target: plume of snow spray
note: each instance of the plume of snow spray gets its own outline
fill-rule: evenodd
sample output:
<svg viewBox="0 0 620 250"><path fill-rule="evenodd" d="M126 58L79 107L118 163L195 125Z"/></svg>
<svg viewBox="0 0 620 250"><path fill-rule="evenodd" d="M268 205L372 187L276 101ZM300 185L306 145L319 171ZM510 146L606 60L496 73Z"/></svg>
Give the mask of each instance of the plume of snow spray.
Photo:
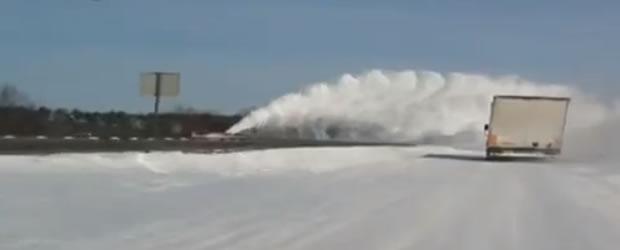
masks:
<svg viewBox="0 0 620 250"><path fill-rule="evenodd" d="M482 127L488 121L490 109L489 105L494 95L536 95L572 97L571 116L577 115L580 117L571 120L570 126L578 128L598 123L604 119L608 111L604 106L594 102L577 90L565 86L534 83L515 76L492 77L481 75L457 73L443 74L427 71L419 71L387 72L378 70L374 70L358 76L345 74L335 83L322 82L314 84L301 92L289 94L276 99L266 106L251 113L230 129L228 133L237 133L251 129L272 134L321 139L372 140L395 141L411 141L421 143L452 143L456 140L472 141L482 137Z"/></svg>

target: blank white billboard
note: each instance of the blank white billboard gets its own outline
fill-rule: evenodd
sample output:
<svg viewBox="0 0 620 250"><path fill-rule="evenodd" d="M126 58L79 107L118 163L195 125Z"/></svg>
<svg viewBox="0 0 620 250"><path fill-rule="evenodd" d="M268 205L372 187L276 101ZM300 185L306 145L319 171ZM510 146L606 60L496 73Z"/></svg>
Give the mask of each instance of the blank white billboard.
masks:
<svg viewBox="0 0 620 250"><path fill-rule="evenodd" d="M160 88L159 92L159 96L170 97L178 96L180 92L180 73L156 72L151 72L147 73L141 73L141 94L145 96L155 96L157 91L157 75L159 75Z"/></svg>

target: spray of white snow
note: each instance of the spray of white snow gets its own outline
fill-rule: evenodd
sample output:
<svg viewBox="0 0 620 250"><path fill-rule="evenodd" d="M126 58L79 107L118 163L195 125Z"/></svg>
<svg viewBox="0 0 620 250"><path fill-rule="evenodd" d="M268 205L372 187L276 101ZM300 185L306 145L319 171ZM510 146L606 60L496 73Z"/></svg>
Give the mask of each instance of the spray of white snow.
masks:
<svg viewBox="0 0 620 250"><path fill-rule="evenodd" d="M345 74L336 82L325 82L317 83L298 93L289 94L276 99L267 106L254 111L227 132L237 133L253 129L267 134L320 139L371 140L394 141L410 141L435 144L460 142L479 143L482 126L487 122L489 115L489 105L494 95L532 95L563 96L572 97L570 128L590 127L603 121L609 112L606 107L593 101L578 90L566 86L531 82L516 76L491 77L483 75L456 73L444 74L428 71L413 71L393 72L374 70L358 76Z"/></svg>

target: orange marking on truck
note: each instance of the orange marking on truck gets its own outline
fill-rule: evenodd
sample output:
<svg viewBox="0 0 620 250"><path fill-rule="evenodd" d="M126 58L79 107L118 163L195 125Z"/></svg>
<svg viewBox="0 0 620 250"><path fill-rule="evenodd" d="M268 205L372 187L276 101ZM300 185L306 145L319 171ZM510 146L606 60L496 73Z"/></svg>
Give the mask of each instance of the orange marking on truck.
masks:
<svg viewBox="0 0 620 250"><path fill-rule="evenodd" d="M497 135L493 134L489 134L488 136L487 143L488 146L492 146L497 145Z"/></svg>

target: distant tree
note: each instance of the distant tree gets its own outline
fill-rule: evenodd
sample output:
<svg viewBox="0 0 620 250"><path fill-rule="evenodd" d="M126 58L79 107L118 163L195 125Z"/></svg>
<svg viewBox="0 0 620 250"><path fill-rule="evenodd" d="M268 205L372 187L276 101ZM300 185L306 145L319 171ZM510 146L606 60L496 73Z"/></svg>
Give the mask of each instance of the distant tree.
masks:
<svg viewBox="0 0 620 250"><path fill-rule="evenodd" d="M145 127L145 120L144 122L143 118L137 117L133 117L129 119L130 127L135 130L143 130Z"/></svg>
<svg viewBox="0 0 620 250"><path fill-rule="evenodd" d="M14 107L19 106L28 107L32 106L32 104L27 96L23 93L19 91L17 87L7 83L5 83L0 90L0 107Z"/></svg>
<svg viewBox="0 0 620 250"><path fill-rule="evenodd" d="M37 111L40 116L45 117L46 120L48 118L50 113L51 113L51 110L49 108L45 107L39 107Z"/></svg>
<svg viewBox="0 0 620 250"><path fill-rule="evenodd" d="M70 114L70 115L72 119L77 121L78 120L82 119L83 113L79 110L77 109L73 109Z"/></svg>
<svg viewBox="0 0 620 250"><path fill-rule="evenodd" d="M66 122L71 119L69 113L66 109L61 109L63 108L55 110L52 114L52 121L57 122L63 123Z"/></svg>

